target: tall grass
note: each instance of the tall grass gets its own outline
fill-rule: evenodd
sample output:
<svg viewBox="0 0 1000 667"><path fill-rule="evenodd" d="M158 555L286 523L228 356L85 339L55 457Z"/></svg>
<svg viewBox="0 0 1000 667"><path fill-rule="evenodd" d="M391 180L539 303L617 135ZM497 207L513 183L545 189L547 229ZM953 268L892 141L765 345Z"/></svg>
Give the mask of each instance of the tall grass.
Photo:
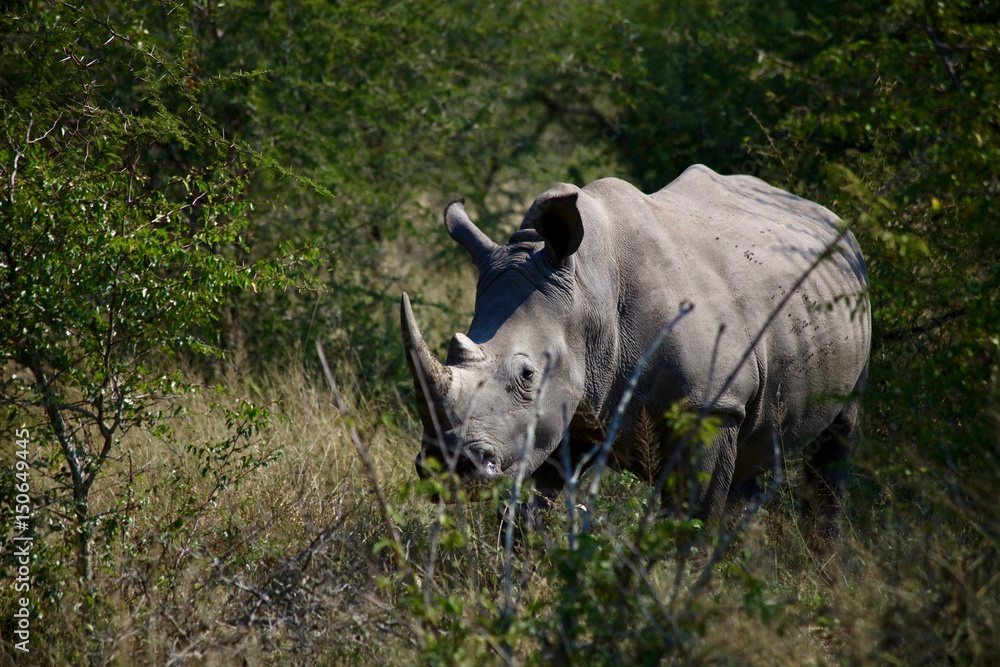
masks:
<svg viewBox="0 0 1000 667"><path fill-rule="evenodd" d="M3 660L14 663L143 665L448 664L724 664L991 665L1000 653L1000 586L997 554L995 486L953 483L935 479L927 463L915 460L916 479L880 475L880 442L860 443L844 541L836 554L821 558L809 549L799 528L797 499L789 485L745 526L704 587L694 586L702 575L676 560L668 546L674 534L660 521L639 546L633 540L650 486L630 475L609 475L592 510L590 535L570 547L566 509L554 508L541 532L524 535L511 555L511 579L504 586L504 545L496 523L506 491L457 492L435 482L417 482L412 463L419 431L400 399L369 403L361 387L345 384L345 412L337 408L321 376L291 365L256 379L233 375L226 395L207 392L178 398L173 428L167 437L133 434L98 494L96 506L109 517L98 554L92 603L82 606L70 580L51 582L38 606L31 656L15 655L5 632ZM232 431L217 403L235 407L238 395L272 407L271 427L245 440L268 465L243 469L239 459L228 460L224 483L189 446L226 439ZM36 576L66 576L55 533L35 564ZM376 499L374 484L383 492L399 536L398 553ZM349 432L355 429L371 459L373 474L366 472ZM444 491L458 502L434 503L427 496ZM7 590L2 597L4 617L13 603ZM337 376L350 381L350 368L340 365Z"/></svg>

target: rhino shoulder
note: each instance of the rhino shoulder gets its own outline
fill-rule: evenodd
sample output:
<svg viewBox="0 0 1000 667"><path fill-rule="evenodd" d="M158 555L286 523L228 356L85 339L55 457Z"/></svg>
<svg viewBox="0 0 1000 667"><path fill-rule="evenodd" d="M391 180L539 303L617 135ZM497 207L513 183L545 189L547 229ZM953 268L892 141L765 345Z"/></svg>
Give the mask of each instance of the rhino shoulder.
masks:
<svg viewBox="0 0 1000 667"><path fill-rule="evenodd" d="M610 192L632 194L642 194L640 190L630 183L621 179L613 177L607 177L591 181L582 189L590 194L597 195Z"/></svg>
<svg viewBox="0 0 1000 667"><path fill-rule="evenodd" d="M695 203L700 208L705 208L709 214L728 209L735 209L745 213L751 213L765 220L778 220L796 217L802 220L811 220L813 224L835 229L840 219L826 207L771 185L754 176L744 175L721 175L704 165L698 164L689 167L678 177L655 194L657 198L674 201L683 200Z"/></svg>

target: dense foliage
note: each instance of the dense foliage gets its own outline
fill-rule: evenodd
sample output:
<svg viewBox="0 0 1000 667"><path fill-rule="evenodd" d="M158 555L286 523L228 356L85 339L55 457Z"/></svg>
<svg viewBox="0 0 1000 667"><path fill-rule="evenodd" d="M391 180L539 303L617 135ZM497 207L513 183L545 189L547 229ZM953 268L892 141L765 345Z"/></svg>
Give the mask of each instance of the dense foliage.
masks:
<svg viewBox="0 0 1000 667"><path fill-rule="evenodd" d="M51 476L49 526L76 543L74 560L81 580L91 579L91 537L97 526L115 533L119 511L93 516L90 495L109 458L121 459L120 442L136 426L164 434L167 400L191 386L177 366L185 354L210 359L222 356L219 322L229 297L260 285L271 289L294 284L292 266L302 258L247 262L247 189L252 153L224 137L224 131L204 115L188 62L181 58L192 38L182 21L153 22L158 16L124 12L113 20L98 6L87 12L63 6L60 13L25 7L22 15L8 17L4 57L2 174L5 183L0 273L2 320L0 357L8 370L3 383L3 403L10 423L54 445L41 451L37 465ZM212 85L233 85L238 81L218 79ZM183 51L171 55L175 41Z"/></svg>
<svg viewBox="0 0 1000 667"><path fill-rule="evenodd" d="M341 630L397 638L425 659L596 662L742 660L740 649L704 639L731 592L753 619L760 647L797 623L822 630L826 656L852 663L987 664L996 653L1000 396L1000 26L1000 6L986 1L865 0L761 3L738 0L516 3L320 1L142 2L5 2L0 27L0 531L15 530L14 435L26 426L32 435L34 614L52 621L50 663L130 661L112 648L123 635L153 663L203 654L213 627L227 628L218 645L272 656L291 645L298 661L322 645L360 662L386 658L378 640L323 639L308 614L331 614ZM672 580L662 587L648 559L674 537L669 526L644 542L635 536L641 483L618 477L593 534L576 543L546 536L545 556L523 558L521 606L487 580L503 567L484 521L410 500L411 401L398 332L398 294L408 289L433 344L467 323L474 276L439 221L443 203L463 194L483 228L497 240L511 231L534 196L553 182L620 176L652 192L698 161L724 173L750 173L828 206L850 222L868 261L875 336L864 428L853 480L847 581L884 574L865 593L801 587L816 565L787 545L796 501L784 497L769 520L776 563L770 585L743 550L718 566L726 586L715 598ZM356 442L382 443L378 466L392 506L374 518L356 467L307 457L291 474L269 481L264 469L280 451L312 450L318 423L351 453ZM319 337L356 396L358 415L317 422L312 381L321 377L312 348ZM0 593L2 649L10 655L12 591ZM306 517L283 533L270 532L296 501ZM376 625L356 630L350 604L365 606ZM222 595L216 587L257 592L253 604ZM290 392L274 388L283 372L306 384ZM276 424L278 414L308 425L297 431ZM11 550L4 550L0 572L17 571ZM849 613L864 607L871 615L853 625ZM312 594L297 576L324 582ZM407 542L384 550L390 533ZM244 481L263 491L238 495Z"/></svg>

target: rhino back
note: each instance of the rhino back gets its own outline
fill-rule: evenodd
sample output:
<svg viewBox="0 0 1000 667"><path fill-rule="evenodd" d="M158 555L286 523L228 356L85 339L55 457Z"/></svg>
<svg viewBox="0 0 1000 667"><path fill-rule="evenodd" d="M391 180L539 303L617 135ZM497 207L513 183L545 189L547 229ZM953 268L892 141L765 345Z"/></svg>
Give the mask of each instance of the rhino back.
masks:
<svg viewBox="0 0 1000 667"><path fill-rule="evenodd" d="M602 268L582 282L600 287L595 297L606 309L614 299L613 323L597 335L611 338L618 369L604 396L592 397L606 411L613 409L632 367L662 327L675 316L682 301L690 301L695 307L666 340L639 384L634 410L661 411L682 397L699 406L712 402L714 411L740 421L740 447L761 449L761 460L771 451L763 436L776 428L788 449L800 449L829 425L862 374L868 357L870 329L866 298L867 276L860 249L850 232L839 238L839 219L827 209L748 176L721 176L697 164L656 194L646 196L625 182L607 178L586 186L587 235L580 250L580 265ZM836 243L836 250L810 270L819 256ZM809 276L788 295L805 273Z"/></svg>

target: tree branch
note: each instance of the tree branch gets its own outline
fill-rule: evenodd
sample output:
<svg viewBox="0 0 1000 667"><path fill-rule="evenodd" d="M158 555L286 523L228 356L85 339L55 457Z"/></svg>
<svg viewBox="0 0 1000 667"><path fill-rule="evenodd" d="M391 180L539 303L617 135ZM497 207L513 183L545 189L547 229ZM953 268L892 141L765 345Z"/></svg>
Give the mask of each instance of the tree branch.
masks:
<svg viewBox="0 0 1000 667"><path fill-rule="evenodd" d="M42 404L65 459L69 467L75 492L83 487L84 479L82 470L75 446L69 434L62 412L65 405L57 401L43 367L38 359L33 356L21 362L33 373L36 389L43 398Z"/></svg>
<svg viewBox="0 0 1000 667"><path fill-rule="evenodd" d="M960 93L963 90L961 82L958 77L950 58L949 49L940 40L934 27L922 23L922 28L930 40L942 62L955 90ZM934 21L933 13L929 20Z"/></svg>
<svg viewBox="0 0 1000 667"><path fill-rule="evenodd" d="M940 328L950 321L963 317L967 314L967 308L963 305L944 314L933 317L930 322L913 328L900 328L887 333L879 338L878 345L874 346L876 349L886 343L905 339L914 336L918 336Z"/></svg>

